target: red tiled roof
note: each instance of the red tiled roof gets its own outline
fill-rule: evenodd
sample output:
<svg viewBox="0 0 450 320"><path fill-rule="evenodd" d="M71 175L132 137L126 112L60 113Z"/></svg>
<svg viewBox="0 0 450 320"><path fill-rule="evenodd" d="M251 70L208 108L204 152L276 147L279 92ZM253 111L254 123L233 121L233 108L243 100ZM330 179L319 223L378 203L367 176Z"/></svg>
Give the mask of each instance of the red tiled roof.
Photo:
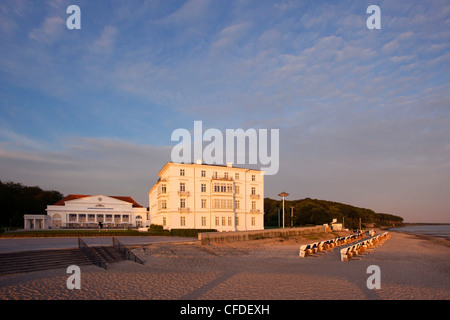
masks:
<svg viewBox="0 0 450 320"><path fill-rule="evenodd" d="M66 196L66 197L59 201L53 205L64 206L66 201L67 201L93 196L91 195L82 195L70 194ZM122 196L108 196L116 199L127 202L132 203L132 207L138 208L142 208L142 206L138 204L135 200L130 197Z"/></svg>

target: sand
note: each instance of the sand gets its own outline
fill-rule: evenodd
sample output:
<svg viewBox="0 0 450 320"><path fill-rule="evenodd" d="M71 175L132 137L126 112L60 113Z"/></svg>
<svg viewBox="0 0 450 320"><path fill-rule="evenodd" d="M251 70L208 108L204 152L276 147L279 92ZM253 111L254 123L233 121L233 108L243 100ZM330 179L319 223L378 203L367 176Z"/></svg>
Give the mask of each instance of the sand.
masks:
<svg viewBox="0 0 450 320"><path fill-rule="evenodd" d="M305 237L266 239L215 245L201 245L197 243L165 243L146 245L132 250L145 261L144 265L128 261L112 264L108 271L95 266L81 266L81 290L69 290L66 285L68 275L65 269L60 269L0 276L0 300L196 300L390 300L450 300L450 248L448 242L390 231L391 237L384 244L358 260L340 261L339 247L319 256L302 258L298 256L300 245L316 241ZM366 280L372 275L366 271L371 264L379 267L381 289L368 289ZM335 238L334 234L325 234L322 238Z"/></svg>

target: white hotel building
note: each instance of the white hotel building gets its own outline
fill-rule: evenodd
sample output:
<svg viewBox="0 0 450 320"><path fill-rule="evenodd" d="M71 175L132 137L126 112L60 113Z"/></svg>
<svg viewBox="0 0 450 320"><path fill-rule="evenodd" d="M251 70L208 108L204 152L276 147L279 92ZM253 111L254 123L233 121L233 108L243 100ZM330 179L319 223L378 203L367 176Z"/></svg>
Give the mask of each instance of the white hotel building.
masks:
<svg viewBox="0 0 450 320"><path fill-rule="evenodd" d="M86 195L70 194L55 204L46 206L47 215L40 218L45 220L44 224L37 222L37 216L25 215L24 218L25 229L43 229L52 228L56 229L63 228L98 228L100 223L106 228L114 228L141 227L149 225L147 214L147 209L140 205L130 197L98 195Z"/></svg>
<svg viewBox="0 0 450 320"><path fill-rule="evenodd" d="M150 220L152 224L162 225L166 229L176 229L180 228L193 229L215 229L219 231L233 231L256 230L264 229L264 172L259 170L233 167L229 164L225 166L201 164L185 164L168 162L158 173L159 179L149 192L149 206Z"/></svg>

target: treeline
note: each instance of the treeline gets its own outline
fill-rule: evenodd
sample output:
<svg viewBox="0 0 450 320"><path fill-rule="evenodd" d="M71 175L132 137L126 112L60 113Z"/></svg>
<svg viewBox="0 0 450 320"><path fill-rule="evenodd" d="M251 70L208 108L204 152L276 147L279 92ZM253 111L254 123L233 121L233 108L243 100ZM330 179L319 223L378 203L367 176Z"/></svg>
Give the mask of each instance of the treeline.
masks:
<svg viewBox="0 0 450 320"><path fill-rule="evenodd" d="M372 209L361 208L336 202L306 198L306 199L290 201L285 200L285 227L296 226L317 225L328 224L334 219L341 223L344 222L344 227L349 229L358 228L360 220L362 227L372 225L376 227L383 226L397 226L403 224L403 218L394 215L382 213L375 213ZM264 198L265 226L278 226L283 224L282 217L282 200L277 200Z"/></svg>
<svg viewBox="0 0 450 320"><path fill-rule="evenodd" d="M3 183L0 179L0 227L23 227L24 220L23 219L24 214L46 214L45 208L46 210L47 205L56 203L64 197L59 191L45 191L36 186L25 186L20 183L16 183L9 181Z"/></svg>

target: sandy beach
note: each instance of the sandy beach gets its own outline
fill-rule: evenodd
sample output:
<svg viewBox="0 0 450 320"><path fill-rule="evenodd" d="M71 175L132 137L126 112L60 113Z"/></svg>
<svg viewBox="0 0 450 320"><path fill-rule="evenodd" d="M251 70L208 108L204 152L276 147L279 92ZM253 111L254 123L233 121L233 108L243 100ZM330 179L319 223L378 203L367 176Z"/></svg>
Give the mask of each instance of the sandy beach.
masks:
<svg viewBox="0 0 450 320"><path fill-rule="evenodd" d="M65 269L60 269L0 276L0 300L235 300L431 300L450 300L450 249L449 242L390 231L391 237L384 244L358 260L340 261L339 248L332 249L317 257L299 257L299 245L317 241L304 237L267 239L212 245L201 245L195 242L152 244L133 249L134 253L145 261L144 265L128 261L112 264L110 269L105 270L95 266L81 266L81 289L69 290L66 285L68 275ZM366 269L373 264L380 268L381 289L368 289L366 282L370 275ZM325 234L325 238L335 238L334 234Z"/></svg>

